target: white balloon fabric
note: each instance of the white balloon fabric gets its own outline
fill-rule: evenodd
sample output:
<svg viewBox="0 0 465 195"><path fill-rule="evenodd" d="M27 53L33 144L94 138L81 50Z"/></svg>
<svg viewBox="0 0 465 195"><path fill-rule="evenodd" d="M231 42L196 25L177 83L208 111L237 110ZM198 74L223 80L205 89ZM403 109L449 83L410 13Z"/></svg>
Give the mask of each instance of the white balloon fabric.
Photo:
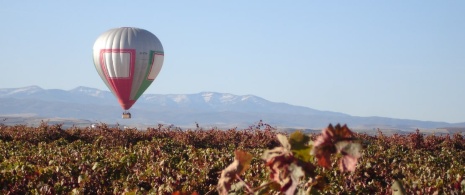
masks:
<svg viewBox="0 0 465 195"><path fill-rule="evenodd" d="M151 84L155 79L159 73L162 67L164 58L164 51L161 43L155 35L148 31L143 29L131 27L122 27L108 30L97 38L93 47L93 57L95 68L102 79L111 91L117 98L121 106L124 110L128 110Z"/></svg>

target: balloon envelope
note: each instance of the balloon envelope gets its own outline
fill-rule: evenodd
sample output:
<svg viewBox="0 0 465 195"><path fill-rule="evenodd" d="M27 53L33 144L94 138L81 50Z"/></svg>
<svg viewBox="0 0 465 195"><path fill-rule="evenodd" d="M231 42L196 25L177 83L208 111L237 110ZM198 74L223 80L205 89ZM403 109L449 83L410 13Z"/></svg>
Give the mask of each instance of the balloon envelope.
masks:
<svg viewBox="0 0 465 195"><path fill-rule="evenodd" d="M129 27L123 27L109 30L98 37L93 46L93 57L95 68L102 79L111 91L117 98L121 106L124 110L128 110L144 92L154 80L161 70L164 58L164 51L161 43L155 35L144 29Z"/></svg>

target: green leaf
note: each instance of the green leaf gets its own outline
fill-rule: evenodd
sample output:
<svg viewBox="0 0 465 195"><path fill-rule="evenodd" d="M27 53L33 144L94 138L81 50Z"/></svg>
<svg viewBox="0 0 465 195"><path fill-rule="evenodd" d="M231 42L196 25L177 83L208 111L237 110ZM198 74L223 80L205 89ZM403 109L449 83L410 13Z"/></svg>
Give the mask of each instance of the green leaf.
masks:
<svg viewBox="0 0 465 195"><path fill-rule="evenodd" d="M311 146L307 146L309 147L298 150L292 150L293 153L295 157L305 162L311 162L313 158L314 157L310 154L312 149L312 147Z"/></svg>
<svg viewBox="0 0 465 195"><path fill-rule="evenodd" d="M310 140L310 137L304 134L300 131L296 131L290 135L289 141L292 150L297 150L304 149L308 147L308 144Z"/></svg>
<svg viewBox="0 0 465 195"><path fill-rule="evenodd" d="M296 131L290 135L289 141L291 146L292 151L295 157L305 162L310 162L313 158L313 156L309 154L312 150L312 146L308 144L310 140L310 137L304 134L300 131Z"/></svg>

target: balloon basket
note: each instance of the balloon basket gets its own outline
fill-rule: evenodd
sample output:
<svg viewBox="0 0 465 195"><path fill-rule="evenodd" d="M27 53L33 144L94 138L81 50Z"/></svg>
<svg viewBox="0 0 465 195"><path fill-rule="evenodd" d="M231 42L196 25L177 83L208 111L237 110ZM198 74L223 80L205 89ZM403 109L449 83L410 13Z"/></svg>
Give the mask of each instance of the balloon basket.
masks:
<svg viewBox="0 0 465 195"><path fill-rule="evenodd" d="M131 118L131 114L129 112L125 112L122 114L122 118L125 119L130 119Z"/></svg>

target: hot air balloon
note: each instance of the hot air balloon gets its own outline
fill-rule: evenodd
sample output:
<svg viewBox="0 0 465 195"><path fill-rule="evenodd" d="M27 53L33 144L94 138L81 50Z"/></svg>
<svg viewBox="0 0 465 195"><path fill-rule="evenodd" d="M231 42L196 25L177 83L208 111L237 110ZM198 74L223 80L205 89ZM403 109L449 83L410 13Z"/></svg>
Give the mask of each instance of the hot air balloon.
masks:
<svg viewBox="0 0 465 195"><path fill-rule="evenodd" d="M110 90L117 98L120 105L123 109L123 118L131 118L131 114L128 111L131 107L155 79L161 70L164 58L164 51L161 43L155 35L148 31L143 29L131 27L123 27L108 30L99 36L95 42L93 48L93 58L95 67L99 75Z"/></svg>

